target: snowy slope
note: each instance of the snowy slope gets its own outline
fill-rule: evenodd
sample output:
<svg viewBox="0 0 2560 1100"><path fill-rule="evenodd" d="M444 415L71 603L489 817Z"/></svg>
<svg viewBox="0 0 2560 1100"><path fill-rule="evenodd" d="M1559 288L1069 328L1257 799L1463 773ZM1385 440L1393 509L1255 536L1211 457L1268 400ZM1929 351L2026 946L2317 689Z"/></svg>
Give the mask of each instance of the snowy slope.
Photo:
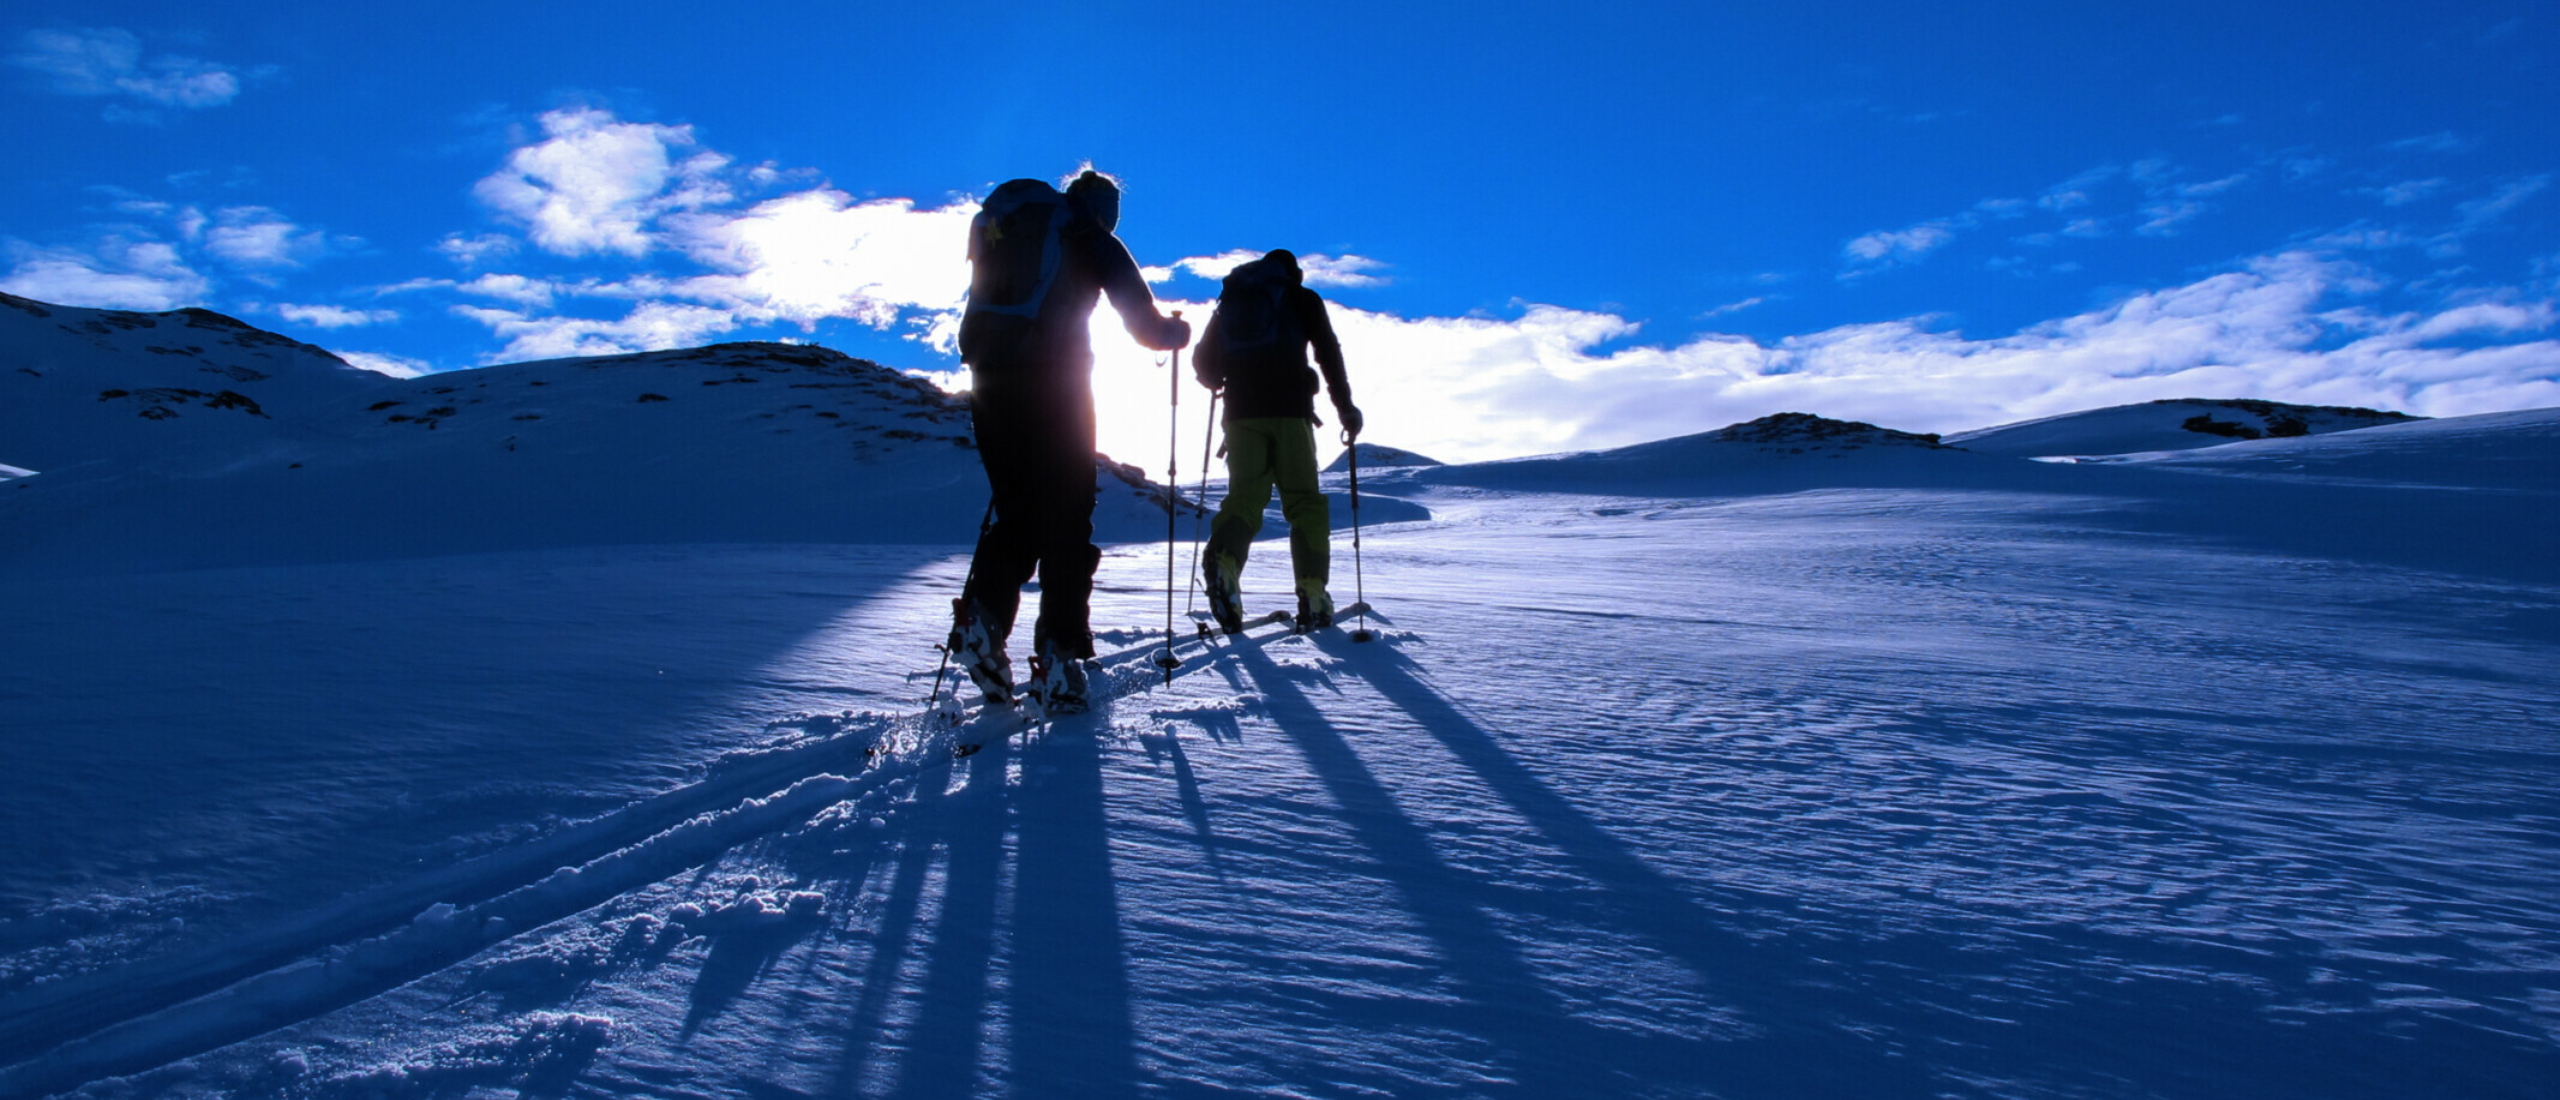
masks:
<svg viewBox="0 0 2560 1100"><path fill-rule="evenodd" d="M0 293L0 461L40 472L96 460L183 462L202 452L249 447L280 432L279 425L310 415L323 406L391 383L385 376L348 365L330 353L204 310L145 313L60 306Z"/></svg>
<svg viewBox="0 0 2560 1100"><path fill-rule="evenodd" d="M1800 413L1783 413L1713 431L1609 450L1430 468L1412 473L1413 480L1428 484L1594 493L1711 493L1716 495L1791 492L1830 486L1981 486L2049 480L2036 464L2014 458L1980 455L1945 445L1936 437Z"/></svg>
<svg viewBox="0 0 2560 1100"><path fill-rule="evenodd" d="M0 447L62 464L42 477L18 479L0 503L0 560L138 569L400 557L551 546L722 542L945 542L975 532L988 500L963 401L898 373L818 347L754 344L506 365L399 381L347 367L315 349L192 313L146 315L60 309L20 299L0 315L0 345L23 363L0 421ZM1106 458L1096 537L1109 541L1162 537L1162 490ZM241 399L172 397L192 374L219 376ZM174 325L196 333L200 346L153 350Z"/></svg>
<svg viewBox="0 0 2560 1100"><path fill-rule="evenodd" d="M1444 465L1439 461L1413 452L1376 443L1363 442L1347 449L1323 470L1328 473L1348 473L1355 449L1360 466L1366 470L1408 466L1435 466Z"/></svg>
<svg viewBox="0 0 2560 1100"><path fill-rule="evenodd" d="M2043 464L1819 418L1783 418L1606 454L1380 473L1420 519L1369 526L1359 563L1337 539L1335 590L1364 587L1382 635L1181 643L1186 670L1167 684L1145 662L1165 616L1165 549L1142 541L1106 553L1096 603L1125 696L961 759L950 748L1012 726L1002 714L944 730L922 720L938 641L966 548L876 539L750 547L696 528L809 503L757 462L847 451L868 430L814 424L901 409L891 395L788 386L859 378L736 348L425 379L353 404L307 455L368 470L397 493L305 497L330 526L379 524L383 502L526 455L593 479L664 453L636 482L748 502L672 526L690 541L578 546L491 502L521 544L474 554L115 574L27 557L0 571L0 624L31 644L0 663L0 725L12 769L0 840L0 1097L721 1096L2540 1097L2560 1071L2560 748L2560 497L2551 409L2250 443L2111 463ZM897 529L903 480L937 456L932 417L890 418L928 436L897 477L847 478L835 503ZM1284 568L1247 572L1248 611L1286 604ZM640 418L692 406L686 432Z"/></svg>
<svg viewBox="0 0 2560 1100"><path fill-rule="evenodd" d="M2316 483L2453 489L2546 494L2560 486L2560 410L2541 409L2432 420L2416 420L2358 430L2352 437L2269 439L2189 451L2126 455L2104 461L2156 469Z"/></svg>
<svg viewBox="0 0 2560 1100"><path fill-rule="evenodd" d="M2241 439L2298 437L2405 422L2415 419L2403 414L2359 408L2296 405L2269 401L2184 399L2104 408L1952 434L1944 442L1981 453L2031 457L2109 455L2209 447Z"/></svg>

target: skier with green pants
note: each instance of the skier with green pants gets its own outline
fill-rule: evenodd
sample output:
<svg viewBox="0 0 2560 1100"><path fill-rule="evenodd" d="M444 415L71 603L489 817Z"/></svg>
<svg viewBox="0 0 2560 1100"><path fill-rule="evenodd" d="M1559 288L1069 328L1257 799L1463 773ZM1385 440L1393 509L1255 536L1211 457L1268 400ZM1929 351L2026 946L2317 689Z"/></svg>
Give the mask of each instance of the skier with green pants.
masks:
<svg viewBox="0 0 2560 1100"><path fill-rule="evenodd" d="M1239 578L1275 486L1290 530L1290 547L1298 601L1297 630L1308 631L1332 625L1334 605L1328 590L1330 511L1317 479L1314 400L1321 377L1348 439L1355 441L1365 422L1352 401L1342 352L1321 296L1303 285L1303 275L1292 252L1278 249L1236 268L1223 282L1216 313L1205 328L1194 357L1195 375L1203 385L1224 395L1228 494L1217 512L1201 566L1211 611L1225 633L1240 632L1243 618Z"/></svg>

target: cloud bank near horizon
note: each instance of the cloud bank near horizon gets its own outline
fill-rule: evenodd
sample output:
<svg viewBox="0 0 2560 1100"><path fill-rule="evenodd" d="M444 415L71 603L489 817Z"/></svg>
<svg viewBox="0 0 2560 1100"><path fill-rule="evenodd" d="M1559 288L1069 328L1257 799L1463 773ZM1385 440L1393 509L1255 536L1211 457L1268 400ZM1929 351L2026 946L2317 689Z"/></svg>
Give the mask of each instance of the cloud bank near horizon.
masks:
<svg viewBox="0 0 2560 1100"><path fill-rule="evenodd" d="M2302 403L2378 407L2433 417L2560 405L2560 341L2547 336L2560 316L2554 297L2486 297L2428 312L2386 312L2370 305L2383 284L2362 265L2305 251L2259 257L2237 270L2150 292L2004 337L1976 339L1909 320L1847 325L1766 344L1738 335L1705 334L1673 346L1630 343L1642 326L1613 314L1523 303L1516 317L1409 318L1333 305L1369 438L1452 462L1615 447L1706 431L1783 411L1800 411L1914 431L1947 433L2099 407L2171 398L2268 398ZM1106 406L1148 410L1103 444L1117 456L1154 456L1163 450L1164 383L1151 358L1132 349L1105 356L1096 379ZM1096 347L1115 347L1116 328L1096 326Z"/></svg>
<svg viewBox="0 0 2560 1100"><path fill-rule="evenodd" d="M2433 230L2333 231L2180 285L2128 293L2103 306L1997 337L1971 337L1918 317L1845 325L1770 341L1714 332L1650 343L1638 318L1520 301L1498 315L1410 316L1335 301L1335 316L1373 439L1455 462L1610 447L1708 430L1779 411L1811 412L1917 431L1957 431L2112 404L2176 397L2242 397L2383 407L2433 416L2560 404L2560 347L2549 335L2560 307L2560 255L2524 286L2426 290L2432 306L2386 308L2396 284L2365 259L2387 250L2442 255L2546 190L2547 176L2509 180L2454 208L2458 220ZM454 271L379 287L371 305L249 304L241 308L336 333L378 332L420 309L446 312L490 333L489 363L688 347L750 330L845 320L913 341L945 365L922 373L965 386L947 360L968 277L963 244L976 199L859 198L804 171L745 164L702 144L690 127L627 121L599 108L555 110L471 188L492 222L447 233L433 248ZM13 267L0 289L63 303L154 310L201 303L226 278L266 286L359 243L254 204L205 208L124 195L86 249L0 240ZM2132 236L2248 182L2241 174L2195 183L2148 163L2095 169L2028 200L1989 200L1953 215L1854 239L1842 252L1851 278L1929 261L1953 237L2003 224L2033 208ZM1093 323L1104 450L1154 468L1165 445L1166 382L1157 358L1132 344L1106 309ZM1387 285L1376 258L1302 256L1310 285L1349 296ZM1240 248L1149 269L1161 283L1184 273L1211 281L1261 253ZM358 349L343 355L389 374L424 371L419 360ZM2109 185L2144 204L2100 217L2092 192ZM2456 186L2429 179L2404 192L2440 196ZM1201 319L1209 301L1166 301Z"/></svg>

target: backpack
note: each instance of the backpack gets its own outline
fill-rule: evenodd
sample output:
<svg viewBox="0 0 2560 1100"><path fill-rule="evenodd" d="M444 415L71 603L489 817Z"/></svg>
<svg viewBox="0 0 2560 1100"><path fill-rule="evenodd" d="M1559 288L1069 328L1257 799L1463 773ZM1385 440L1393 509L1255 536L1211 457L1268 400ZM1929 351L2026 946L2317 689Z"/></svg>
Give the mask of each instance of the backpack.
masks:
<svg viewBox="0 0 2560 1100"><path fill-rule="evenodd" d="M1205 339L1194 356L1195 375L1210 389L1227 389L1239 401L1242 394L1274 395L1316 392L1317 375L1304 358L1308 336L1291 299L1303 280L1293 255L1279 249L1236 268L1224 278L1211 325L1215 339Z"/></svg>
<svg viewBox="0 0 2560 1100"><path fill-rule="evenodd" d="M968 250L972 279L959 337L962 359L975 365L985 356L1001 356L1016 349L1033 329L1064 260L1064 238L1076 215L1069 198L1041 180L1017 179L997 187L972 220Z"/></svg>
<svg viewBox="0 0 2560 1100"><path fill-rule="evenodd" d="M1219 322L1221 358L1231 365L1248 365L1283 353L1295 361L1295 353L1305 338L1295 314L1288 306L1288 293L1300 284L1295 264L1270 255L1235 268L1223 279L1215 316Z"/></svg>

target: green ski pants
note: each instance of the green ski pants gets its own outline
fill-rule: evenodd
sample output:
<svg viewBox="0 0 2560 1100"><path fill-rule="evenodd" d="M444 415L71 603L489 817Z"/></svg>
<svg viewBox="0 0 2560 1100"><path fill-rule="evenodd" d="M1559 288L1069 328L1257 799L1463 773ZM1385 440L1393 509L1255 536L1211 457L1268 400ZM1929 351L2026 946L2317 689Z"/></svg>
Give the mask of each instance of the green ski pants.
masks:
<svg viewBox="0 0 2560 1100"><path fill-rule="evenodd" d="M1317 598L1324 595L1329 573L1330 506L1318 483L1312 421L1302 417L1234 419L1225 424L1229 490L1213 521L1207 551L1231 577L1240 575L1252 543L1260 531L1274 486L1280 491L1283 517L1289 525L1292 562L1298 591Z"/></svg>

